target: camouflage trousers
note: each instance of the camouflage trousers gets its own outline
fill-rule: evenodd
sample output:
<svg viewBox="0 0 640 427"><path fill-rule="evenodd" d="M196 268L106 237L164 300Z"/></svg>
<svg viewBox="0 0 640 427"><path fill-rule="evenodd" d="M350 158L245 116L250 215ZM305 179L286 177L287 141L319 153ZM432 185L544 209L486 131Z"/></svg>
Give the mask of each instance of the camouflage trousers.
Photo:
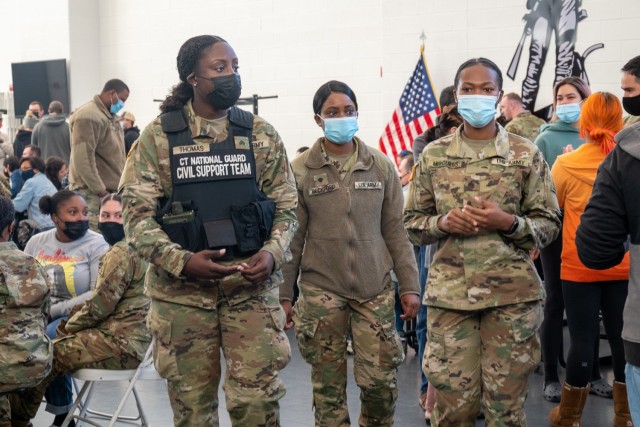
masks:
<svg viewBox="0 0 640 427"><path fill-rule="evenodd" d="M459 311L429 306L427 314L427 346L423 361L423 369L430 384L436 387L436 404L431 419L431 425L438 427L454 426L459 427L475 426L481 402L485 412L487 426L526 426L524 403L526 398L528 377L540 360L540 346L537 332L541 321L541 306L539 300L476 311Z"/></svg>
<svg viewBox="0 0 640 427"><path fill-rule="evenodd" d="M61 337L53 341L54 354L53 367L49 376L42 381L38 386L10 394L12 414L19 420L28 420L34 418L39 408L47 387L57 376L71 373L79 369L87 368L100 369L135 369L141 363L137 356L123 351L120 343L111 337L95 329L86 329L71 335Z"/></svg>
<svg viewBox="0 0 640 427"><path fill-rule="evenodd" d="M87 204L88 210L88 216L90 228L93 231L100 233L98 228L100 207L100 200L99 196L91 192L89 189L84 188L82 189L77 189L73 190L84 198Z"/></svg>
<svg viewBox="0 0 640 427"><path fill-rule="evenodd" d="M284 329L285 315L279 303L279 291L277 287L232 306L221 296L216 311L153 300L148 317L149 328L154 338L154 356L155 366L160 375L168 381L169 396L174 416L174 425L179 427L194 426L218 426L218 387L221 375L220 348L226 361L226 371L224 387L229 415L234 426L279 426L279 401L285 394L285 388L277 373L287 365L291 357L291 350Z"/></svg>
<svg viewBox="0 0 640 427"><path fill-rule="evenodd" d="M312 367L313 405L315 409L315 426L320 427L350 426L350 420L348 412L346 388L347 384L347 336L351 333L355 352L354 369L355 380L361 391L361 410L359 426L392 426L398 392L396 375L398 366L404 359L404 353L395 327L394 306L394 288L390 280L388 285L377 297L362 303L348 299L308 284L300 283L300 296L294 308L294 319L298 344L302 356Z"/></svg>

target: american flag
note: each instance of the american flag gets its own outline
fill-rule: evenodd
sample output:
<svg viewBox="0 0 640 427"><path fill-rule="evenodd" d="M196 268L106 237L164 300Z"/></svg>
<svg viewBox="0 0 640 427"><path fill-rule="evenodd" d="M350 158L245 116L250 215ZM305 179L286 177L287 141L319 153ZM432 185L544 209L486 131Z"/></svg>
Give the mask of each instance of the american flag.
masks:
<svg viewBox="0 0 640 427"><path fill-rule="evenodd" d="M399 104L396 108L379 141L379 149L395 162L399 152L411 149L414 139L433 126L436 118L440 112L437 98L430 80L422 48L420 58L402 93Z"/></svg>

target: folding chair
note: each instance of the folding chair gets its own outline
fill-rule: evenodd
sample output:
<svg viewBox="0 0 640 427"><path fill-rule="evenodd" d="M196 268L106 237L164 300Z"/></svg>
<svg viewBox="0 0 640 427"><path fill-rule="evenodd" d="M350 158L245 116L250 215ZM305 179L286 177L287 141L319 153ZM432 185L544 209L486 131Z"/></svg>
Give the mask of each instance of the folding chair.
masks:
<svg viewBox="0 0 640 427"><path fill-rule="evenodd" d="M67 427L72 419L76 419L98 427L103 427L93 420L89 419L88 415L110 419L109 427L115 426L116 421L132 423L140 422L142 426L150 426L142 406L135 384L139 380L163 380L156 371L153 365L152 351L153 345L151 344L137 369L125 370L81 369L69 375L75 380L82 380L84 383L77 396L61 427ZM129 384L115 412L111 414L90 410L89 405L93 395L95 383L102 381L129 381ZM138 417L123 416L120 415L131 392L133 393L138 411ZM81 410L79 415L74 415L77 409Z"/></svg>

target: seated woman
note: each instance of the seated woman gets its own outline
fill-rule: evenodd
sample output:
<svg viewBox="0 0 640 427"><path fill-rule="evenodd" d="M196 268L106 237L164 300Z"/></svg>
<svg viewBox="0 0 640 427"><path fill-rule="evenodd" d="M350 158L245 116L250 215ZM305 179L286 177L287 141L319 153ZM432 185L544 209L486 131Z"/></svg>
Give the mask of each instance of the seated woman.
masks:
<svg viewBox="0 0 640 427"><path fill-rule="evenodd" d="M11 427L10 399L13 391L37 385L50 372L52 354L50 342L45 333L45 329L49 303L49 290L44 270L32 257L23 253L9 239L13 226L14 210L11 202L8 198L0 197L0 311L2 315L0 322L0 402L0 427Z"/></svg>
<svg viewBox="0 0 640 427"><path fill-rule="evenodd" d="M62 158L55 156L51 156L46 159L45 164L45 173L47 177L52 183L58 191L63 189L67 186L62 182L65 181L68 170L64 161Z"/></svg>
<svg viewBox="0 0 640 427"><path fill-rule="evenodd" d="M13 200L14 209L18 212L22 212L27 211L29 219L35 222L35 225L41 230L47 230L53 228L54 224L49 215L42 213L39 208L39 202L41 198L46 195L50 196L56 193L56 188L44 174L45 168L45 163L40 157L29 157L21 159L20 164L20 169L25 181L21 190Z"/></svg>
<svg viewBox="0 0 640 427"><path fill-rule="evenodd" d="M56 328L62 320L66 320L73 308L80 305L90 298L97 280L100 257L109 249L109 245L100 234L88 230L87 205L84 199L75 192L63 190L51 196L43 196L39 203L42 213L49 214L56 228L38 234L31 238L25 248L25 252L34 257L42 264L49 275L51 290L51 307L47 335L52 339L56 337ZM70 378L61 378L49 387L47 394L47 411L59 416L54 420L54 425L60 425L72 403L72 393Z"/></svg>
<svg viewBox="0 0 640 427"><path fill-rule="evenodd" d="M142 360L150 342L150 336L146 326L146 317L151 300L143 294L145 274L148 264L142 259L123 241L124 235L122 223L122 204L118 195L112 194L102 199L99 221L99 227L105 238L113 247L101 258L99 273L95 289L91 297L66 322L61 322L58 327L58 338L54 342L54 359L51 374L37 387L22 394L21 403L18 407L20 420L26 421L34 417L38 409L47 385L57 376L67 374L83 368L112 369L135 369Z"/></svg>

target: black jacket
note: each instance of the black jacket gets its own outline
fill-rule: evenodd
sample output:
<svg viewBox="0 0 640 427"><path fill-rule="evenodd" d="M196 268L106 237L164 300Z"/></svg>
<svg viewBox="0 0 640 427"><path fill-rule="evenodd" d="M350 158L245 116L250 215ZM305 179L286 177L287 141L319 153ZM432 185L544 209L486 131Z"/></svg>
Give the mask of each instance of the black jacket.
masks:
<svg viewBox="0 0 640 427"><path fill-rule="evenodd" d="M31 144L32 130L19 129L13 144L14 156L20 159L25 146Z"/></svg>

